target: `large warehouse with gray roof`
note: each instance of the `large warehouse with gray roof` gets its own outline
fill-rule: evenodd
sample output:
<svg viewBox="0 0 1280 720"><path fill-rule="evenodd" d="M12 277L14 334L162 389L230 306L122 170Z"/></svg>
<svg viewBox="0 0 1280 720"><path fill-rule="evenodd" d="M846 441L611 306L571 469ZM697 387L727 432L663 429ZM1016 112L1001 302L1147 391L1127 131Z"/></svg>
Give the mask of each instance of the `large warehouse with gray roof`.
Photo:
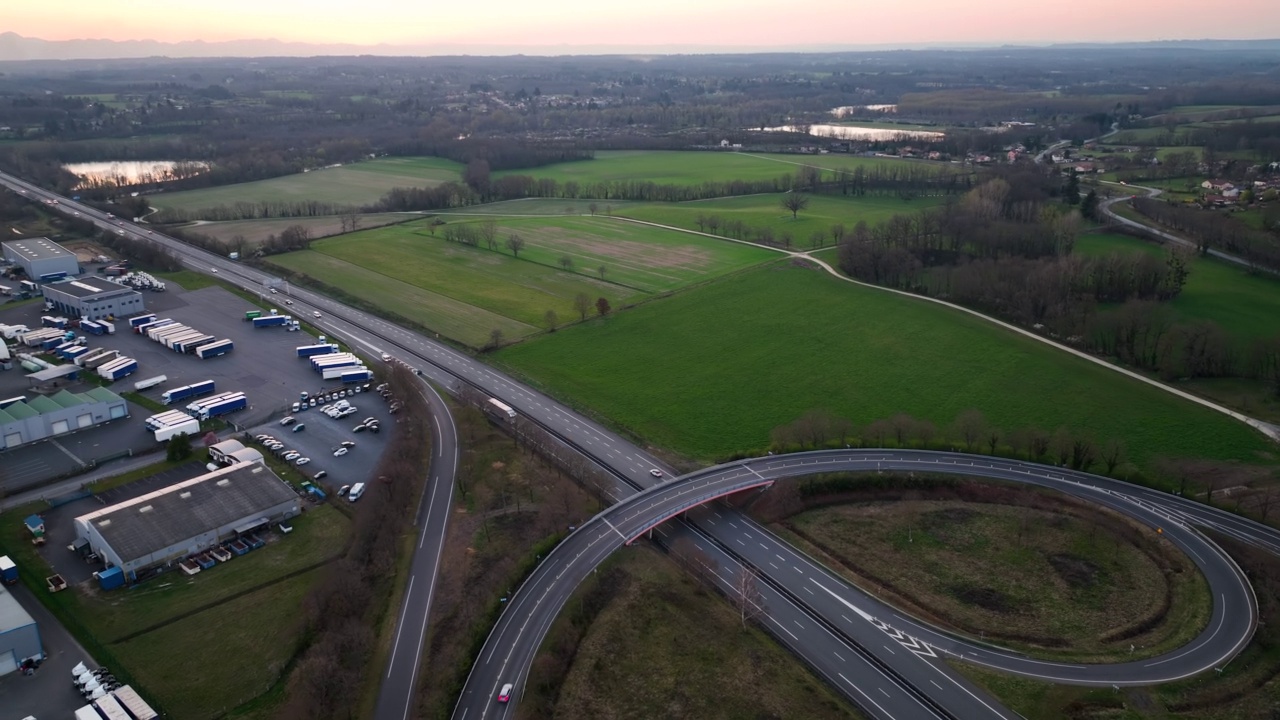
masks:
<svg viewBox="0 0 1280 720"><path fill-rule="evenodd" d="M4 260L21 265L30 280L39 281L44 277L61 273L71 277L79 274L79 266L75 255L47 238L30 238L28 239L10 241L2 243Z"/></svg>
<svg viewBox="0 0 1280 720"><path fill-rule="evenodd" d="M77 517L74 521L76 536L109 564L120 568L133 581L139 571L170 563L205 550L237 536L295 516L300 513L300 499L292 488L261 463L240 463Z"/></svg>

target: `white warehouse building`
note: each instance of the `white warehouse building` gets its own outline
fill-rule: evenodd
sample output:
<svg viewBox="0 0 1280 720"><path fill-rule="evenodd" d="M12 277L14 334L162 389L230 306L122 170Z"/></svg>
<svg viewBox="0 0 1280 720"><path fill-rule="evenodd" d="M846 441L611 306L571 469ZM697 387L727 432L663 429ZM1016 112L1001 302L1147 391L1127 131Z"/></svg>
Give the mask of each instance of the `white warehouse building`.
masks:
<svg viewBox="0 0 1280 720"><path fill-rule="evenodd" d="M291 487L262 464L240 463L74 518L77 541L83 541L111 566L119 567L130 580L136 580L139 571L173 562L208 549L222 542L300 514L300 498Z"/></svg>

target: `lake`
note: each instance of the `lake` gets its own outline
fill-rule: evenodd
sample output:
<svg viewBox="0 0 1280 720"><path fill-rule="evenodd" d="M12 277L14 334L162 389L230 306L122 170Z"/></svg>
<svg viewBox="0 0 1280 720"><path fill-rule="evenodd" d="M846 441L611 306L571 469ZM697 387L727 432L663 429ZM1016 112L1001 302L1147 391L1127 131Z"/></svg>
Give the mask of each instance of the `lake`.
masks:
<svg viewBox="0 0 1280 720"><path fill-rule="evenodd" d="M191 177L207 171L208 163L192 161L145 160L143 161L109 161L66 164L63 168L83 179L76 189L111 186L122 187L143 184L152 184Z"/></svg>

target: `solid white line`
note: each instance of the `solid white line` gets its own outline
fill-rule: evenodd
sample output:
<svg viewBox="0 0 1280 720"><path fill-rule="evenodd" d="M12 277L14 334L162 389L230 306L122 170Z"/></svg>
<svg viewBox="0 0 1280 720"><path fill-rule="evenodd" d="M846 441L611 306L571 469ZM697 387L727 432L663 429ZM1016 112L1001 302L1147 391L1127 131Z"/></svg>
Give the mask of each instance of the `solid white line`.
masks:
<svg viewBox="0 0 1280 720"><path fill-rule="evenodd" d="M393 666L395 661L397 649L404 626L404 616L407 611L408 605L408 600L411 595L414 581L416 576L411 575L410 582L406 593L400 621L399 620L397 632L390 663L389 664L387 677L390 677Z"/></svg>
<svg viewBox="0 0 1280 720"><path fill-rule="evenodd" d="M860 694L875 706L882 713L891 720L894 720L894 716L886 711L883 707L859 688L851 681L842 674L838 673L838 676L851 686Z"/></svg>

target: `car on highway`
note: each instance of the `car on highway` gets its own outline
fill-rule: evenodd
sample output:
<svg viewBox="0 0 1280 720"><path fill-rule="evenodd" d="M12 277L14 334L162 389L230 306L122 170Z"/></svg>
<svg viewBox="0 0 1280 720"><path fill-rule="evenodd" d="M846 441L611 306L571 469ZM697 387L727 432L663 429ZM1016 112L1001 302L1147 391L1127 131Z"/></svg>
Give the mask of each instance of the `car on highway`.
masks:
<svg viewBox="0 0 1280 720"><path fill-rule="evenodd" d="M285 300L285 304L290 306L293 304L291 300Z"/></svg>
<svg viewBox="0 0 1280 720"><path fill-rule="evenodd" d="M663 472L659 469L654 468L649 471L649 474L656 478L660 478L663 477Z"/></svg>
<svg viewBox="0 0 1280 720"><path fill-rule="evenodd" d="M215 274L219 272L218 271L217 268L211 268L210 271Z"/></svg>
<svg viewBox="0 0 1280 720"><path fill-rule="evenodd" d="M385 362L389 361L393 358L390 354L383 352L385 353L381 353L381 359Z"/></svg>
<svg viewBox="0 0 1280 720"><path fill-rule="evenodd" d="M508 683L503 685L498 694L497 697L498 702L502 703L506 703L509 701L513 688L513 684Z"/></svg>
<svg viewBox="0 0 1280 720"><path fill-rule="evenodd" d="M321 318L322 316L321 312L317 311L315 311L311 314L316 318Z"/></svg>
<svg viewBox="0 0 1280 720"><path fill-rule="evenodd" d="M278 293L277 289L273 288L271 288L270 291L271 294L278 294Z"/></svg>

